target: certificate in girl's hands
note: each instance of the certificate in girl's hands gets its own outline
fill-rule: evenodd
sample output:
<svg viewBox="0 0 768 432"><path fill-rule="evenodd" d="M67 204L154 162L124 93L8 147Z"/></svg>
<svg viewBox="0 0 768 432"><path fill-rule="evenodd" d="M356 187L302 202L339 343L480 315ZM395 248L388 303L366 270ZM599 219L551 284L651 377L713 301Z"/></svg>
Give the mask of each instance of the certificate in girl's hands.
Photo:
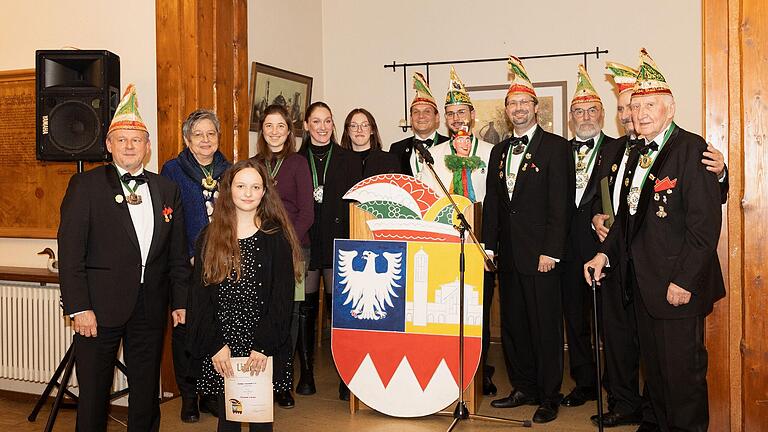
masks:
<svg viewBox="0 0 768 432"><path fill-rule="evenodd" d="M230 421L261 423L273 422L273 385L272 380L273 358L268 356L266 369L258 374L251 375L250 371L244 370L244 365L249 357L234 357L230 359L234 373L234 377L224 379L224 388L226 419Z"/></svg>

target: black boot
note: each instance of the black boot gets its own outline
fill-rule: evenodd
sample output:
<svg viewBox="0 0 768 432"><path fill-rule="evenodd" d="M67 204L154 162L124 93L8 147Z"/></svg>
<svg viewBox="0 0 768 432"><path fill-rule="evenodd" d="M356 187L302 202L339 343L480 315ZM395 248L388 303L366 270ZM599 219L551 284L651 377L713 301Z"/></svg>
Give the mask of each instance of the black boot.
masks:
<svg viewBox="0 0 768 432"><path fill-rule="evenodd" d="M199 421L200 413L198 407L198 399L196 394L192 397L182 397L182 404L180 416L182 422L187 423L193 423Z"/></svg>
<svg viewBox="0 0 768 432"><path fill-rule="evenodd" d="M300 395L311 395L316 393L316 390L313 373L313 360L315 337L315 326L319 297L318 293L305 294L305 299L301 304L299 308L299 320L298 349L300 365L300 377L296 389L296 393Z"/></svg>
<svg viewBox="0 0 768 432"><path fill-rule="evenodd" d="M339 387L339 399L343 401L349 401L350 399L350 391L346 384L345 384L343 380L340 380Z"/></svg>

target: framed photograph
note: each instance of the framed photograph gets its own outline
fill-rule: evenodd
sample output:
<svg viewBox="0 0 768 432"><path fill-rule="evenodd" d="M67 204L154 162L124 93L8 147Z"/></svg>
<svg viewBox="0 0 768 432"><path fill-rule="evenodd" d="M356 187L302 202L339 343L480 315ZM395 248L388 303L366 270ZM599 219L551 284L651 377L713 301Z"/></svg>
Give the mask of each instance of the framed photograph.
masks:
<svg viewBox="0 0 768 432"><path fill-rule="evenodd" d="M303 118L310 101L313 81L312 77L299 74L259 63L253 61L251 71L250 91L251 99L251 106L250 131L259 132L260 118L266 107L272 104L280 104L287 108L292 120L294 133L301 137L303 126Z"/></svg>
<svg viewBox="0 0 768 432"><path fill-rule="evenodd" d="M505 113L504 104L508 84L501 85L469 86L467 88L476 111L475 132L479 138L492 144L496 144L512 135L512 127ZM567 138L567 81L548 82L533 83L539 100L538 121L541 127L547 131Z"/></svg>

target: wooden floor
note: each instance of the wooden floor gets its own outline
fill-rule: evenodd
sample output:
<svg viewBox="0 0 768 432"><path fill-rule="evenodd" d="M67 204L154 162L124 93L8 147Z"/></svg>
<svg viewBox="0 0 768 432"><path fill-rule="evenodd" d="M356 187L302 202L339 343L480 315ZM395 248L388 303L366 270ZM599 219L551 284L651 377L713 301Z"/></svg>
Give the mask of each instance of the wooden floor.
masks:
<svg viewBox="0 0 768 432"><path fill-rule="evenodd" d="M318 393L309 397L296 396L296 407L290 410L275 408L275 431L330 431L334 432L355 431L377 432L436 431L446 430L452 418L435 415L416 419L399 419L386 416L370 410L363 410L351 416L348 411L348 403L338 400L338 379L326 348L316 363ZM51 404L42 410L35 423L29 423L26 418L34 405L34 398L0 395L0 430L7 432L23 430L28 431L43 431ZM534 424L532 429L539 431L565 432L596 431L596 427L591 424L589 417L596 413L596 403L592 402L581 407L571 408L561 407L558 419L545 425ZM162 418L160 430L172 432L181 431L188 432L211 431L216 429L216 419L205 413L198 424L184 424L179 420L180 398L161 404ZM491 398L486 397L480 403L479 414L493 416L522 419L531 419L536 407L528 406L511 409L497 409L490 407ZM500 345L493 344L491 348L491 363L496 366L497 372L494 380L498 387L500 396L508 394L510 388L503 370ZM455 431L485 431L508 430L508 425L476 420L467 420L458 425ZM74 431L75 412L71 410L61 410L53 431ZM118 422L126 423L126 413L117 409L113 414L116 420L109 419L108 431L126 431L125 427ZM573 385L567 375L562 389L566 395ZM637 426L609 429L616 432L634 432Z"/></svg>

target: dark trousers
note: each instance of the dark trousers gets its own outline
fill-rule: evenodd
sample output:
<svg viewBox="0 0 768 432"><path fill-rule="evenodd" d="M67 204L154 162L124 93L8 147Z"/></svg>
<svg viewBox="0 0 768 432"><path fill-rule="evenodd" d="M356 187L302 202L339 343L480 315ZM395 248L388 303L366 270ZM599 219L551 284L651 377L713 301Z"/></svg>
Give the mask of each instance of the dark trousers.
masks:
<svg viewBox="0 0 768 432"><path fill-rule="evenodd" d="M293 378L294 360L299 329L299 313L300 301L294 301L292 311L289 337L280 346L274 358L273 379L274 387L275 392L290 392L293 388Z"/></svg>
<svg viewBox="0 0 768 432"><path fill-rule="evenodd" d="M534 276L522 275L515 271L499 271L499 294L501 313L502 343L507 371L512 386L526 394L538 397L543 401L559 401L561 397L560 391L563 373L563 335L560 275L556 273L544 273Z"/></svg>
<svg viewBox="0 0 768 432"><path fill-rule="evenodd" d="M613 399L613 411L623 415L641 411L642 399L639 393L639 364L640 354L634 305L630 304L625 307L623 303L621 289L615 278L617 274L611 274L602 281L599 289L601 298L603 323L602 330L604 341L604 351L606 386Z"/></svg>
<svg viewBox="0 0 768 432"><path fill-rule="evenodd" d="M176 381L180 394L183 399L191 399L196 398L197 394L196 389L196 380L188 375L190 361L190 357L186 350L186 343L187 329L185 324L180 324L172 329L171 342L174 371Z"/></svg>
<svg viewBox="0 0 768 432"><path fill-rule="evenodd" d="M241 432L241 422L226 420L226 411L224 394L219 394L217 399L218 401L218 411L219 413L217 431L220 432ZM251 432L271 432L273 429L273 423L248 423L248 430Z"/></svg>
<svg viewBox="0 0 768 432"><path fill-rule="evenodd" d="M592 302L591 287L584 281L583 264L580 260L562 261L564 271L561 279L565 329L568 347L570 374L578 387L594 388L596 384L596 367L593 353L591 320Z"/></svg>
<svg viewBox="0 0 768 432"><path fill-rule="evenodd" d="M122 340L124 358L127 369L129 393L128 431L159 431L160 412L159 403L159 378L164 329L166 322L150 323L146 321L142 288L131 316L125 325L117 327L108 327L98 326L96 337L87 338L76 334L74 339L76 368L79 385L79 399L77 417L77 430L85 432L106 430L107 414L110 390L112 386L118 349Z"/></svg>
<svg viewBox="0 0 768 432"><path fill-rule="evenodd" d="M483 318L482 339L481 366L483 367L487 366L487 356L490 344L490 328L491 312L496 279L496 274L491 272L484 272L483 291Z"/></svg>
<svg viewBox="0 0 768 432"><path fill-rule="evenodd" d="M658 425L663 432L692 431L706 431L708 427L708 398L706 378L707 368L707 353L704 343L704 315L679 319L655 319L650 315L643 302L639 290L635 290L634 300L641 354L647 393Z"/></svg>

